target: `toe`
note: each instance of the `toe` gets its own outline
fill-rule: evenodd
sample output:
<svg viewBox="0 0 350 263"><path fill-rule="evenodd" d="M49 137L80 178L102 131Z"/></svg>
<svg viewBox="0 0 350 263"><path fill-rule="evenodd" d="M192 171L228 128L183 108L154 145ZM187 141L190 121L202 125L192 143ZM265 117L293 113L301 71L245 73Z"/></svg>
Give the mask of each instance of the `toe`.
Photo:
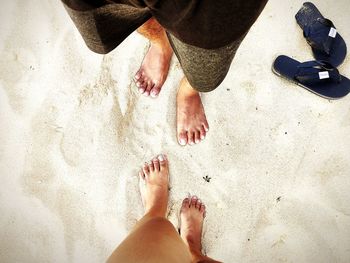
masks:
<svg viewBox="0 0 350 263"><path fill-rule="evenodd" d="M188 141L189 145L193 145L194 143L194 132L193 131L189 131L188 134Z"/></svg>
<svg viewBox="0 0 350 263"><path fill-rule="evenodd" d="M196 203L195 207L199 210L201 205L201 201L199 198Z"/></svg>
<svg viewBox="0 0 350 263"><path fill-rule="evenodd" d="M139 91L142 95L145 91L145 88L140 86L139 89Z"/></svg>
<svg viewBox="0 0 350 263"><path fill-rule="evenodd" d="M185 198L182 203L182 208L189 208L190 204L190 199L189 198Z"/></svg>
<svg viewBox="0 0 350 263"><path fill-rule="evenodd" d="M148 82L145 78L142 84L141 83L141 88L145 91L142 93L146 96L149 96L148 83Z"/></svg>
<svg viewBox="0 0 350 263"><path fill-rule="evenodd" d="M181 131L178 135L178 141L180 145L185 146L187 143L188 142L187 137L187 132L185 131Z"/></svg>
<svg viewBox="0 0 350 263"><path fill-rule="evenodd" d="M200 132L199 131L195 131L194 134L194 140L197 145L200 141Z"/></svg>
<svg viewBox="0 0 350 263"><path fill-rule="evenodd" d="M150 171L148 163L145 163L142 170L143 170L145 176L148 176L150 172Z"/></svg>
<svg viewBox="0 0 350 263"><path fill-rule="evenodd" d="M139 90L141 94L142 92L142 94L146 91L147 85L147 83L145 81L141 80L140 83Z"/></svg>
<svg viewBox="0 0 350 263"><path fill-rule="evenodd" d="M139 171L139 175L140 179L144 180L145 179L145 175L142 169Z"/></svg>
<svg viewBox="0 0 350 263"><path fill-rule="evenodd" d="M209 125L206 119L203 124L203 126L206 132L210 131L209 130Z"/></svg>
<svg viewBox="0 0 350 263"><path fill-rule="evenodd" d="M153 97L157 97L159 95L160 91L160 90L159 86L155 84L151 90L151 96Z"/></svg>
<svg viewBox="0 0 350 263"><path fill-rule="evenodd" d="M162 154L161 153L158 157L158 158L160 165L160 169L161 171L167 168L167 163L166 156Z"/></svg>
<svg viewBox="0 0 350 263"><path fill-rule="evenodd" d="M148 93L146 94L151 95L151 90L153 86L153 84L151 80L147 80L146 83L147 83L147 87L145 91L145 93Z"/></svg>
<svg viewBox="0 0 350 263"><path fill-rule="evenodd" d="M204 204L202 204L200 208L200 212L203 214L204 218L206 213L206 208Z"/></svg>
<svg viewBox="0 0 350 263"><path fill-rule="evenodd" d="M154 169L154 165L152 161L148 164L150 171L150 172L154 172L155 168Z"/></svg>
<svg viewBox="0 0 350 263"><path fill-rule="evenodd" d="M192 196L190 203L190 207L195 207L197 202L198 198L197 196Z"/></svg>
<svg viewBox="0 0 350 263"><path fill-rule="evenodd" d="M152 161L153 163L154 169L156 172L160 171L160 164L158 159L156 158L155 157Z"/></svg>
<svg viewBox="0 0 350 263"><path fill-rule="evenodd" d="M140 79L142 75L142 71L140 69L135 75L135 77L134 75L135 80L139 80Z"/></svg>
<svg viewBox="0 0 350 263"><path fill-rule="evenodd" d="M200 139L203 140L204 140L206 135L206 130L205 132L204 126L201 126L200 131Z"/></svg>

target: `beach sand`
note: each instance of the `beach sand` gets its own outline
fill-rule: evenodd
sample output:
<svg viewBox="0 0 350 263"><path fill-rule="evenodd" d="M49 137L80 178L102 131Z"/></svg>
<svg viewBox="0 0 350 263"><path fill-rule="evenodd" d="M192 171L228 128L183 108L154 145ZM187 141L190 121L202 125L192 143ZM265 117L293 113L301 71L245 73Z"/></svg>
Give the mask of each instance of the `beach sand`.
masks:
<svg viewBox="0 0 350 263"><path fill-rule="evenodd" d="M208 207L204 228L203 249L210 257L226 262L350 262L350 96L336 101L328 101L274 75L271 70L273 59L281 53L302 61L312 60L312 54L294 17L303 2L298 0L286 1L271 0L243 42L225 80L216 91L201 95L211 130L204 142L194 146L180 147L176 141L175 100L178 84L183 75L178 60L173 58L168 78L159 97L155 99L147 98L139 94L131 78L137 70L148 47L148 42L136 32L129 36L117 49L104 56L92 53L85 45L77 30L59 1L17 1L2 2L0 10L0 179L0 262L103 262L124 238L143 212L139 189L137 172L143 163L159 153L166 153L170 161L171 185L169 208L169 219L177 228L180 203L187 194L197 194ZM313 1L325 16L331 18L344 39L350 43L350 21L348 0L330 1ZM350 56L339 69L341 73L350 77ZM204 180L205 176L211 177L210 183Z"/></svg>

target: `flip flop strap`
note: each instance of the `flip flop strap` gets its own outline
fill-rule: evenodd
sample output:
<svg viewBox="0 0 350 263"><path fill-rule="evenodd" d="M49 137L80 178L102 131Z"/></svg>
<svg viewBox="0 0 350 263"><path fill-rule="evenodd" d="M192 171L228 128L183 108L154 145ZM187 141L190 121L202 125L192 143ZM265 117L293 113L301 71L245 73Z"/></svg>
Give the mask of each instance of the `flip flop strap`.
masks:
<svg viewBox="0 0 350 263"><path fill-rule="evenodd" d="M298 66L298 70L294 78L297 80L302 83L315 83L320 82L331 81L339 83L341 80L341 75L340 75L338 70L331 65L331 64L324 61L310 61L302 63Z"/></svg>
<svg viewBox="0 0 350 263"><path fill-rule="evenodd" d="M336 29L334 25L330 20L323 18L319 18L316 20L310 25L305 26L303 32L306 39L310 46L318 50L323 52L328 55L330 55L331 49L337 33Z"/></svg>

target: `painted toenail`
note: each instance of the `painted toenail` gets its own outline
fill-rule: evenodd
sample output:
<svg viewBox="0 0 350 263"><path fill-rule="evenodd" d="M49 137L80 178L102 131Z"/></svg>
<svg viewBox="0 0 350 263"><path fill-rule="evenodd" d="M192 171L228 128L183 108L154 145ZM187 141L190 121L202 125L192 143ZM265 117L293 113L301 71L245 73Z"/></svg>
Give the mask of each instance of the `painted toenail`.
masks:
<svg viewBox="0 0 350 263"><path fill-rule="evenodd" d="M186 145L186 140L184 139L180 139L179 142L181 145Z"/></svg>

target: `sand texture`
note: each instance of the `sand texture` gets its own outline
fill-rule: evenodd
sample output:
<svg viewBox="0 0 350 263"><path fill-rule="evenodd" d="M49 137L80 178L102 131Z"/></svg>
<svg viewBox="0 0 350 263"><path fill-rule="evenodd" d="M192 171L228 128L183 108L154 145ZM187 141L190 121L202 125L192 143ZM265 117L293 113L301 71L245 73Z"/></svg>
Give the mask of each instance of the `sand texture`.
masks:
<svg viewBox="0 0 350 263"><path fill-rule="evenodd" d="M204 251L210 256L225 262L245 262L350 263L350 96L336 101L328 101L274 75L270 68L276 55L285 54L301 61L312 60L312 53L294 17L303 2L299 0L285 1L271 0L264 11L243 42L225 80L217 90L202 97L211 130L204 142L194 146L180 147L176 141L175 100L178 84L183 74L177 59L173 58L169 75L159 98L153 99L141 96L132 80L148 47L148 42L135 32L114 51L104 56L93 53L87 48L60 1L2 1L0 13L0 263L23 262L104 262L113 250L122 240L143 212L138 183L137 171L143 163L159 153L166 153L170 161L171 185L169 209L169 219L177 227L180 202L188 193L198 195L207 206L203 244ZM348 0L330 1L315 0L314 2L325 16L332 19L340 33L350 46L350 12ZM338 70L350 78L350 55ZM205 176L211 177L210 183L204 180Z"/></svg>

